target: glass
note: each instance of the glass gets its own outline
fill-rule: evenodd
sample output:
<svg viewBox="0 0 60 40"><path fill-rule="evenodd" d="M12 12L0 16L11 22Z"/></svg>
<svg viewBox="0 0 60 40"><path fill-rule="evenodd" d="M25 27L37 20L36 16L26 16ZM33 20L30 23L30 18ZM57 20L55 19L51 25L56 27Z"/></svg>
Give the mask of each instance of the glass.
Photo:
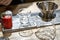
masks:
<svg viewBox="0 0 60 40"><path fill-rule="evenodd" d="M28 27L32 24L29 23L30 12L26 12L28 13L21 13L19 14L20 22L23 28L24 27Z"/></svg>
<svg viewBox="0 0 60 40"><path fill-rule="evenodd" d="M22 17L20 18L20 22L23 26L24 28L26 25L26 28L29 24L28 19L29 21L28 16L27 14L21 14Z"/></svg>
<svg viewBox="0 0 60 40"><path fill-rule="evenodd" d="M29 22L30 12L26 12L28 13L20 13L18 14L20 18L20 21L21 25L19 26L23 25L22 26L22 28L27 28L31 26L31 24ZM28 37L32 35L33 34L32 30L27 30L25 31L21 31L20 30L19 35L23 37ZM21 27L20 27L20 28L21 28Z"/></svg>
<svg viewBox="0 0 60 40"><path fill-rule="evenodd" d="M36 18L36 16L31 16L29 19L29 21L32 27L38 26L37 25L35 20Z"/></svg>
<svg viewBox="0 0 60 40"><path fill-rule="evenodd" d="M12 12L10 11L7 11L3 12L1 16L2 22L2 26L6 29L11 29L12 27Z"/></svg>
<svg viewBox="0 0 60 40"><path fill-rule="evenodd" d="M53 22L55 21L53 19L52 26L48 26L43 28L41 28L36 32L35 33L36 37L41 40L54 40L56 35L56 30L55 26Z"/></svg>
<svg viewBox="0 0 60 40"><path fill-rule="evenodd" d="M29 17L29 21L32 27L36 27L40 26L40 16L39 18L38 13L31 13L31 17Z"/></svg>

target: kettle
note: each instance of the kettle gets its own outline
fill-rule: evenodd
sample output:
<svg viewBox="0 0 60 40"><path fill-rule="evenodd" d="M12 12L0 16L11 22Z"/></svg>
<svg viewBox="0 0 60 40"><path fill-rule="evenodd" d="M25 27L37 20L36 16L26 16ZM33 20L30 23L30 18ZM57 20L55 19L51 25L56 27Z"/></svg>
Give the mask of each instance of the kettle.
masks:
<svg viewBox="0 0 60 40"><path fill-rule="evenodd" d="M55 10L59 7L58 6L56 3L52 2L42 1L44 2L38 2L36 3L37 7L41 10L42 13L39 13L39 15L41 18L43 20L47 22L50 21L56 17L56 14L54 14Z"/></svg>

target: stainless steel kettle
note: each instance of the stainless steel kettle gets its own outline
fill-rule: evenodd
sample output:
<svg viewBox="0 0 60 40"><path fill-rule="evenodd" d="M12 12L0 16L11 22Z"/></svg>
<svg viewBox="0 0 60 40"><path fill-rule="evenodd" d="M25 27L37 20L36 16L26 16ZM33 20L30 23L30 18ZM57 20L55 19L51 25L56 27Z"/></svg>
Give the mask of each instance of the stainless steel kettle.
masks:
<svg viewBox="0 0 60 40"><path fill-rule="evenodd" d="M39 15L42 19L43 20L47 22L48 21L50 21L56 17L56 13L55 15L54 12L58 7L58 5L56 3L52 2L42 1L44 2L37 2L36 4L41 11L43 13L39 13Z"/></svg>

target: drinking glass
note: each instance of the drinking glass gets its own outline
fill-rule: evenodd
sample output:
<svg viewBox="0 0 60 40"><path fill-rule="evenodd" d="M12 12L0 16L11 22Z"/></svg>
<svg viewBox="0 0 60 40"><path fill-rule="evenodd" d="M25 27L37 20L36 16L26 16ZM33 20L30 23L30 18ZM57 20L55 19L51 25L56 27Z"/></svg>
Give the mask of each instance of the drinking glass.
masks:
<svg viewBox="0 0 60 40"><path fill-rule="evenodd" d="M52 26L47 26L43 28L41 28L36 32L35 33L36 37L41 40L54 40L56 35L56 30L55 26L53 22L51 22L52 24Z"/></svg>
<svg viewBox="0 0 60 40"><path fill-rule="evenodd" d="M29 22L30 12L26 12L28 13L21 13L19 14L20 20L20 22L23 28L27 28L31 26ZM28 37L32 35L33 34L32 30L27 30L25 31L21 31L20 30L19 35L23 37ZM20 26L20 28L21 28L21 27Z"/></svg>

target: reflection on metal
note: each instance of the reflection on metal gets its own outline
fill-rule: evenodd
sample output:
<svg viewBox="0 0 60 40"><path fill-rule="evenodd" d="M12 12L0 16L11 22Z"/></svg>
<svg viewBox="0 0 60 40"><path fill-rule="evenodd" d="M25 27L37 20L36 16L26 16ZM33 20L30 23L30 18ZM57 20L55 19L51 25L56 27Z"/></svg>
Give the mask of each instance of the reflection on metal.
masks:
<svg viewBox="0 0 60 40"><path fill-rule="evenodd" d="M52 2L40 2L42 3L37 2L37 5L40 10L41 8L42 13L39 14L39 15L42 19L42 20L46 21L50 21L54 18L56 17L56 13L55 15L54 12L58 7L58 5Z"/></svg>

